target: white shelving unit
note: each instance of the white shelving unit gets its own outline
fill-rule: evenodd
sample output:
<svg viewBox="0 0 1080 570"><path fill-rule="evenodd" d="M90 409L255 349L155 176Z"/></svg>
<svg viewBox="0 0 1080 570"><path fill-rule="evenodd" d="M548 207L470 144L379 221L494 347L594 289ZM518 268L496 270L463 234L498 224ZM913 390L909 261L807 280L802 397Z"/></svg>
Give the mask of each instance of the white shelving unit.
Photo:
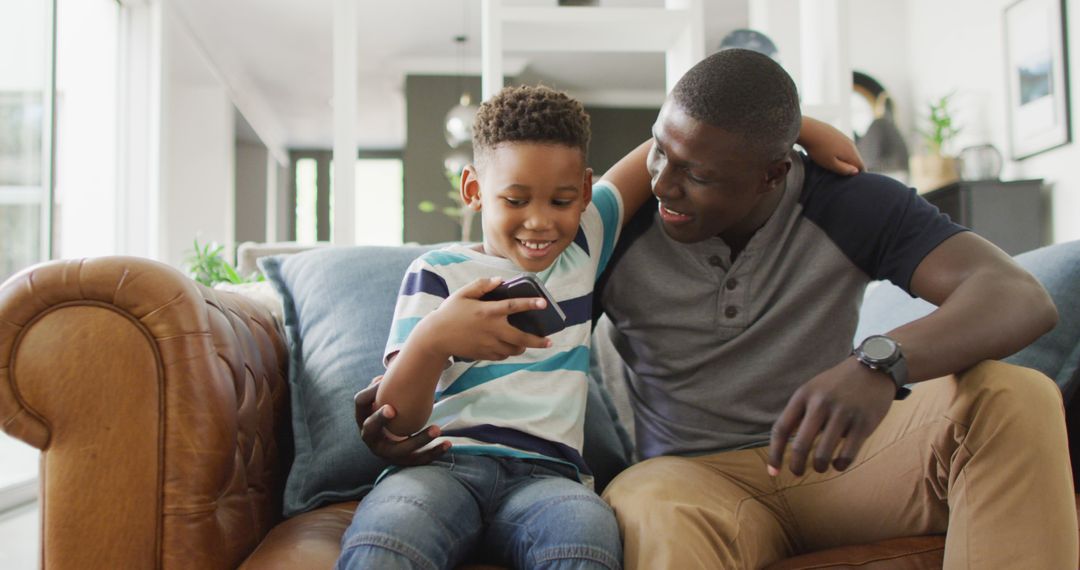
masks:
<svg viewBox="0 0 1080 570"><path fill-rule="evenodd" d="M670 90L685 71L705 56L703 8L701 0L666 0L664 7L648 8L564 7L540 7L506 6L499 0L482 0L482 94L485 101L504 85L504 54L524 52L596 52L637 53L660 52L665 54L666 90Z"/></svg>

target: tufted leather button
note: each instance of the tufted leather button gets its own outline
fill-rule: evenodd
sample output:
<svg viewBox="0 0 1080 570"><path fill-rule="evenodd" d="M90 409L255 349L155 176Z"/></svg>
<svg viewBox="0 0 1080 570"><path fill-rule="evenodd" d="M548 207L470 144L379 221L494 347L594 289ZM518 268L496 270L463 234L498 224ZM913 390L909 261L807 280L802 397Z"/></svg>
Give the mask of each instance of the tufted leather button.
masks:
<svg viewBox="0 0 1080 570"><path fill-rule="evenodd" d="M738 280L734 278L729 278L725 283L725 288L730 291L735 290L738 285Z"/></svg>
<svg viewBox="0 0 1080 570"><path fill-rule="evenodd" d="M738 308L732 305L728 305L725 309L724 315L728 318L733 318L737 316L738 312Z"/></svg>
<svg viewBox="0 0 1080 570"><path fill-rule="evenodd" d="M708 263L713 266L718 267L722 266L723 261L721 257L717 255L714 255L708 258Z"/></svg>

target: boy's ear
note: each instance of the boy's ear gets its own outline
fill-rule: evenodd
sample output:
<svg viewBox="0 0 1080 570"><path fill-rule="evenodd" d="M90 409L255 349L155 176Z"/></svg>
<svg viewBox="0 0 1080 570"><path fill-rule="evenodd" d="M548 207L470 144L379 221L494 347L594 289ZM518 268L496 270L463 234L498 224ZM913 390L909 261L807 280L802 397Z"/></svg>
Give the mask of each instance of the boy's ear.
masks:
<svg viewBox="0 0 1080 570"><path fill-rule="evenodd" d="M785 156L785 158L774 161L766 168L766 176L762 191L765 192L770 191L782 186L791 167L792 163L790 156Z"/></svg>
<svg viewBox="0 0 1080 570"><path fill-rule="evenodd" d="M460 195L464 205L478 212L481 208L480 191L480 186L477 172L474 165L470 164L463 167L460 183Z"/></svg>
<svg viewBox="0 0 1080 570"><path fill-rule="evenodd" d="M593 170L590 168L586 168L583 182L582 197L583 195L582 209L583 213L591 201L593 181Z"/></svg>

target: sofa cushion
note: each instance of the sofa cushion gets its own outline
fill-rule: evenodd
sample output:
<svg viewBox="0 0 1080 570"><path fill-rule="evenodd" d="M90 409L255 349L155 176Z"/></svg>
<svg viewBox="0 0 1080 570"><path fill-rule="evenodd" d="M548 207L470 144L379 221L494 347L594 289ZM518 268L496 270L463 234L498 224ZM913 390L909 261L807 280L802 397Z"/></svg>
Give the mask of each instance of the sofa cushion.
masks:
<svg viewBox="0 0 1080 570"><path fill-rule="evenodd" d="M351 500L364 496L386 464L371 453L360 438L354 420L352 396L383 370L382 357L401 280L411 260L433 247L337 247L317 249L282 257L267 257L258 262L283 297L284 322L290 345L290 386L295 449L295 459L287 480L284 497L285 516L292 516L329 503ZM598 383L591 382L586 411L583 457L595 476L598 490L629 464L629 451L620 436Z"/></svg>
<svg viewBox="0 0 1080 570"><path fill-rule="evenodd" d="M1027 347L1003 360L1010 363L1039 370L1055 381L1062 390L1067 402L1071 400L1077 388L1076 378L1080 362L1080 285L1080 240L1045 247L1016 256L1015 260L1041 282L1052 298L1059 312L1059 321L1055 329L1041 337ZM920 299L913 298L896 286L883 281L869 290L864 300L854 341L856 345L869 335L883 333L928 314L934 309L933 305Z"/></svg>

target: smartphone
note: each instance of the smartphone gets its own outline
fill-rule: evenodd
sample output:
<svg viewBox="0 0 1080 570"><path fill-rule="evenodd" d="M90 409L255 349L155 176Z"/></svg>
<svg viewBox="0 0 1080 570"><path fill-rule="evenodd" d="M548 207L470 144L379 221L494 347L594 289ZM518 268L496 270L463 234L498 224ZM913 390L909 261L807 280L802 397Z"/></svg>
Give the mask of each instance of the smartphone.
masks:
<svg viewBox="0 0 1080 570"><path fill-rule="evenodd" d="M530 274L522 274L501 283L498 287L484 295L480 300L489 301L495 301L513 298L533 298L538 297L546 299L546 306L542 309L535 309L509 315L508 320L510 324L527 333L539 336L549 336L566 328L565 317L564 313L537 277Z"/></svg>

